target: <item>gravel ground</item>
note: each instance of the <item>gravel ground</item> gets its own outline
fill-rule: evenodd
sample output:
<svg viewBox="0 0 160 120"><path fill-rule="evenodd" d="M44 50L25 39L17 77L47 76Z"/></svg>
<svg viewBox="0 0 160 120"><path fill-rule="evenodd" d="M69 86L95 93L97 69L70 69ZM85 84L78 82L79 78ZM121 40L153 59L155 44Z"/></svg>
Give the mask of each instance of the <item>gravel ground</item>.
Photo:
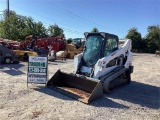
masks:
<svg viewBox="0 0 160 120"><path fill-rule="evenodd" d="M88 105L85 104L61 94L48 88L43 85L29 84L29 87L27 89L27 63L23 62L17 65L0 65L0 120L20 120L24 119L45 120L115 120L113 119L120 120L134 120L138 119L147 120L158 120L160 117L160 69L160 57L157 57L153 54L134 54L133 58L134 72L132 75L132 81L129 85L125 86L119 88L114 90L111 94L104 94L103 98L97 100ZM54 62L49 62L49 78L59 69L68 72L73 72L73 60L68 60L65 62L60 61Z"/></svg>

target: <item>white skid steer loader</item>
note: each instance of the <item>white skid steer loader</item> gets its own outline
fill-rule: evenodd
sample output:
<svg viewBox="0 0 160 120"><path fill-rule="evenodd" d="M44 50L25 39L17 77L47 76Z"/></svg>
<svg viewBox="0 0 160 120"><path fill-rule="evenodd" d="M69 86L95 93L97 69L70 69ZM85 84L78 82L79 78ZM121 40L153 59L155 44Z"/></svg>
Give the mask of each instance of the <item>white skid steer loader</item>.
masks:
<svg viewBox="0 0 160 120"><path fill-rule="evenodd" d="M55 73L51 79L47 82L47 86L52 89L59 91L61 93L76 99L85 103L88 103L103 96L103 92L108 92L113 88L117 86L121 85L125 83L129 83L131 79L130 75L133 71L132 60L131 43L131 39L127 39L123 45L124 46L118 47L119 41L118 36L112 34L101 32L99 33L86 33L84 34L86 39L86 41L84 49L82 53L75 56L74 59L74 73L66 73L59 70Z"/></svg>

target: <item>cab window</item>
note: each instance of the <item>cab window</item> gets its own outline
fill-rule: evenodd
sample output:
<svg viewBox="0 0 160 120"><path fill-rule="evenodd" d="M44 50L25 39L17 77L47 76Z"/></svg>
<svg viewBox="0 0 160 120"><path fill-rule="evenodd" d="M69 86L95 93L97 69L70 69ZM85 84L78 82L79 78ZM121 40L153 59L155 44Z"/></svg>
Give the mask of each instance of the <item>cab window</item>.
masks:
<svg viewBox="0 0 160 120"><path fill-rule="evenodd" d="M118 42L116 38L108 38L106 42L105 51L105 56L109 55L111 53L116 50L117 50L118 46L117 42Z"/></svg>

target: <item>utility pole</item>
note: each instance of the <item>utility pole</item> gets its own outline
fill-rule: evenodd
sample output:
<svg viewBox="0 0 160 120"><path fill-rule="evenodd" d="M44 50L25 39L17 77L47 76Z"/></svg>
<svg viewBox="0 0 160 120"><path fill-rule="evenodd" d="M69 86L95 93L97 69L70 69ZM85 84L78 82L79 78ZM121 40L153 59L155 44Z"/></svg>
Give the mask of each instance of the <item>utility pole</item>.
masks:
<svg viewBox="0 0 160 120"><path fill-rule="evenodd" d="M6 12L8 19L9 17L9 13L10 15L9 8L9 0L7 0L7 12L6 10L7 14Z"/></svg>

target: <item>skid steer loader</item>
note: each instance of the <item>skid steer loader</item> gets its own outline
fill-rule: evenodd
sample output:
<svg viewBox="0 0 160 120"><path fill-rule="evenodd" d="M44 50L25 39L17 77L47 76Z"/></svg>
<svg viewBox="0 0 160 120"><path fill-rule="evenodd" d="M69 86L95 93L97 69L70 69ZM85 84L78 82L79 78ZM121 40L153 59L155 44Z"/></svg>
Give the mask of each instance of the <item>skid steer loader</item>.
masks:
<svg viewBox="0 0 160 120"><path fill-rule="evenodd" d="M55 73L51 79L47 82L47 86L52 89L59 91L61 93L76 99L85 103L88 103L103 96L103 92L107 92L111 91L111 89L117 86L121 85L125 83L129 83L131 79L130 75L133 71L132 60L131 43L131 39L127 39L123 46L119 47L118 46L119 41L118 36L111 34L102 32L98 33L86 33L88 32L84 33L86 40L86 41L83 52L79 54L74 57L74 72L69 74L59 70Z"/></svg>

